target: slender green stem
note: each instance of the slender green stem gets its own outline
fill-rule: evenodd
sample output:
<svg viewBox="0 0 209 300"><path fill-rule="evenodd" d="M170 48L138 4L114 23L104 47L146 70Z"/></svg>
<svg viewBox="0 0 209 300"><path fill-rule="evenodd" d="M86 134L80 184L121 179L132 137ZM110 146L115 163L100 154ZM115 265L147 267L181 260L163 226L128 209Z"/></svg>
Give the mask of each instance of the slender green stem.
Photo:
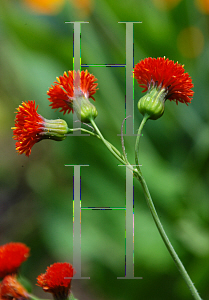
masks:
<svg viewBox="0 0 209 300"><path fill-rule="evenodd" d="M123 127L125 120L128 120L126 119L132 116L127 116L123 121L121 127L121 139L122 149L124 157L125 160L127 164L131 164L128 162L128 159L125 151L125 147L123 133Z"/></svg>
<svg viewBox="0 0 209 300"><path fill-rule="evenodd" d="M149 118L149 115L147 114L145 114L140 125L138 130L137 135L135 146L135 159L136 167L138 171L138 172L142 172L140 170L138 156L139 147L139 143L141 135L142 130L146 122Z"/></svg>
<svg viewBox="0 0 209 300"><path fill-rule="evenodd" d="M72 291L68 297L68 300L79 300L73 297L75 296L72 294Z"/></svg>
<svg viewBox="0 0 209 300"><path fill-rule="evenodd" d="M98 128L93 119L92 118L91 123L95 129L97 133L98 134L105 145L109 150L122 164L126 164L125 160L119 151L107 141L106 141Z"/></svg>
<svg viewBox="0 0 209 300"><path fill-rule="evenodd" d="M68 129L68 133L70 133L76 131L82 131L91 135L99 138L98 134L95 133L86 129L82 128L74 128L76 129L72 128L73 129L69 128Z"/></svg>
<svg viewBox="0 0 209 300"><path fill-rule="evenodd" d="M201 300L201 299L198 292L195 287L188 274L182 263L174 249L169 239L166 234L164 229L159 218L150 194L146 183L142 175L140 168L137 168L137 170L134 170L134 176L138 179L141 184L147 203L155 223L162 238L168 250L178 269L185 281L190 290L192 295L195 300ZM137 136L138 141L136 143L135 153L136 165L138 165L138 154L139 140L140 136ZM141 134L141 131L143 127L147 120L144 116L141 124L139 128L138 134Z"/></svg>
<svg viewBox="0 0 209 300"><path fill-rule="evenodd" d="M48 299L43 299L39 298L36 296L32 294L29 294L29 298L33 300L46 300Z"/></svg>

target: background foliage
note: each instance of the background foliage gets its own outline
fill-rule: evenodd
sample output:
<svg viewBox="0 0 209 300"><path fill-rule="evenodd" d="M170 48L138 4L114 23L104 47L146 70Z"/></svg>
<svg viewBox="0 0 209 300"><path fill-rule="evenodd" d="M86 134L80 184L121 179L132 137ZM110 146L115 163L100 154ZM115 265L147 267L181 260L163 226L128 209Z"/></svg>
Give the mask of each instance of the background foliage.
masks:
<svg viewBox="0 0 209 300"><path fill-rule="evenodd" d="M63 23L67 21L90 21L81 27L82 63L125 63L125 24L118 24L119 21L143 21L134 26L134 46L135 63L146 57L164 56L185 65L185 69L193 79L195 95L190 106L167 101L164 116L155 122L148 120L141 143L140 161L143 165L142 169L158 212L169 236L198 290L204 300L209 299L208 285L209 265L209 186L209 116L208 82L209 76L208 1L178 0L115 1L107 0L38 1L38 0L13 1L1 0L0 5L0 118L1 129L0 184L0 244L15 241L25 242L31 249L31 257L22 267L22 274L30 279L33 285L33 292L43 298L51 297L35 285L37 276L49 265L58 261L72 262L73 240L72 202L73 196L73 170L64 164L87 164L91 166L81 170L82 191L82 206L125 206L125 170L118 168L117 163L99 140L88 137L70 137L61 143L46 140L34 146L30 158L16 154L11 128L14 124L14 111L22 101L35 100L39 107L38 112L48 119L63 118L72 126L72 115L65 116L50 109L46 92L57 76L62 75L64 71L73 68L73 25ZM135 276L143 277L143 280L116 280L124 275L124 239L125 217L123 211L82 211L82 275L86 277L90 276L92 280L74 280L72 289L77 299L108 299L112 300L135 299L191 299L191 296L168 253L158 233L147 207L139 184L135 180ZM125 115L125 72L123 68L91 68L87 69L98 78L99 88L96 94L96 106L99 113L96 121L105 136L121 150L119 134L122 121ZM124 139L130 162L134 163L134 137ZM142 96L141 90L135 81L135 103ZM135 108L135 133L142 118Z"/></svg>

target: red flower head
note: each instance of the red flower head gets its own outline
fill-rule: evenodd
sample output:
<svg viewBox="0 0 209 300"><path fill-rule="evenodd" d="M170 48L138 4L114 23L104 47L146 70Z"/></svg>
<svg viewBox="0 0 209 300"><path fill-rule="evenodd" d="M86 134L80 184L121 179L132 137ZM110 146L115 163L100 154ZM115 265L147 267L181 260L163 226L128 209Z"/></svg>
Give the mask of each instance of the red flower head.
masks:
<svg viewBox="0 0 209 300"><path fill-rule="evenodd" d="M93 96L96 92L97 88L96 88L98 84L94 82L97 80L91 73L90 75L87 70L79 72L72 71L64 72L63 76L59 76L47 93L49 97L49 101L52 102L50 105L53 109L57 109L61 108L60 112L69 113L74 111L73 103L77 98L82 97L87 99L91 98L95 101Z"/></svg>
<svg viewBox="0 0 209 300"><path fill-rule="evenodd" d="M194 92L191 89L193 86L191 78L188 73L184 73L184 69L182 65L175 63L167 58L167 59L159 57L158 59L152 58L147 58L141 61L135 65L134 71L134 75L137 80L140 87L144 88L143 92L148 91L146 95L141 98L138 103L138 107L139 111L143 114L145 118L149 118L155 120L162 116L164 112L164 104L167 99L176 101L176 105L179 102L185 103L188 105L191 101Z"/></svg>
<svg viewBox="0 0 209 300"><path fill-rule="evenodd" d="M65 121L60 119L56 120L48 120L44 118L39 114L37 112L38 107L39 106L35 107L35 101L30 101L26 102L22 102L17 109L17 114L15 120L15 127L11 128L13 129L14 139L17 140L16 145L16 149L19 154L25 153L26 156L29 156L31 153L31 149L35 143L39 142L40 140L48 138L56 140L61 140L65 139L64 133L65 135L67 132L67 125Z"/></svg>
<svg viewBox="0 0 209 300"><path fill-rule="evenodd" d="M54 263L54 264L47 268L46 273L42 274L37 277L37 285L43 288L44 291L52 293L55 299L60 300L68 299L67 298L70 292L71 282L72 278L75 273L75 272L71 264L65 263Z"/></svg>
<svg viewBox="0 0 209 300"><path fill-rule="evenodd" d="M37 113L38 105L35 109L35 101L29 101L27 102L22 102L22 106L21 104L17 109L17 114L15 120L15 127L11 129L13 129L14 139L19 141L17 142L16 143L16 149L20 154L25 153L26 156L29 156L31 153L31 149L35 143L39 142L41 140L41 136L40 134L43 130L43 126L44 119L41 115Z"/></svg>
<svg viewBox="0 0 209 300"><path fill-rule="evenodd" d="M193 86L191 78L188 73L184 73L184 69L182 65L175 63L171 60L160 57L156 58L151 58L151 57L140 61L139 63L135 65L134 72L134 76L137 80L140 87L144 88L143 92L145 92L153 87L156 87L160 89L164 89L166 93L166 99L173 100L178 104L178 101L184 103L191 103L192 97L194 93L191 89Z"/></svg>
<svg viewBox="0 0 209 300"><path fill-rule="evenodd" d="M30 250L25 244L21 243L9 243L4 245L0 246L0 278L2 278L9 274L16 274L21 264L28 258Z"/></svg>
<svg viewBox="0 0 209 300"><path fill-rule="evenodd" d="M14 275L7 275L0 284L0 299L3 300L25 300L29 298L29 296L27 292L23 286L16 280L16 276Z"/></svg>

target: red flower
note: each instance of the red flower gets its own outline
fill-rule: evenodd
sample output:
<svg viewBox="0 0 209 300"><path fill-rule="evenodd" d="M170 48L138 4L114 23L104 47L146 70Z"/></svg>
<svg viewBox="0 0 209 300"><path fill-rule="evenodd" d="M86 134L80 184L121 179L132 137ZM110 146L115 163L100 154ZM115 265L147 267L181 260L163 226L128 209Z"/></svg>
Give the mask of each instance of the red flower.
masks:
<svg viewBox="0 0 209 300"><path fill-rule="evenodd" d="M75 272L71 264L65 263L54 263L54 264L47 268L46 273L42 274L37 277L37 285L43 288L44 291L52 293L55 299L67 299L68 296L70 292L71 282L72 278L75 273Z"/></svg>
<svg viewBox="0 0 209 300"><path fill-rule="evenodd" d="M29 298L29 296L27 292L23 286L16 280L16 276L12 275L7 275L0 284L0 299L3 300L24 300Z"/></svg>
<svg viewBox="0 0 209 300"><path fill-rule="evenodd" d="M50 98L47 99L51 102L50 106L54 109L58 109L61 108L60 112L68 113L73 112L73 101L76 97L80 97L91 98L95 101L93 96L96 92L97 88L96 88L98 84L94 82L97 80L91 73L90 75L86 69L85 73L84 71L79 72L68 71L68 75L65 71L63 76L57 77L57 79L49 90L47 94Z"/></svg>
<svg viewBox="0 0 209 300"><path fill-rule="evenodd" d="M156 58L147 58L141 61L135 65L134 71L134 75L137 80L140 87L144 88L143 92L145 92L153 87L158 87L161 89L165 89L166 93L166 99L173 100L178 104L178 101L182 103L191 103L192 98L194 93L191 89L193 86L191 78L188 73L184 73L184 69L182 65L175 63L171 60L160 57Z"/></svg>
<svg viewBox="0 0 209 300"><path fill-rule="evenodd" d="M9 274L13 274L17 273L18 269L22 263L23 262L28 258L30 250L25 244L21 243L10 243L0 246L0 278L2 278Z"/></svg>
<svg viewBox="0 0 209 300"><path fill-rule="evenodd" d="M26 156L29 156L31 153L31 149L35 143L39 142L40 141L42 137L40 134L43 130L44 123L44 119L41 115L37 113L38 105L35 109L35 101L29 101L27 102L22 102L22 103L17 109L17 114L15 120L15 127L11 129L13 129L13 134L14 134L13 138L19 142L16 142L16 149L19 153L20 154L25 153Z"/></svg>
<svg viewBox="0 0 209 300"><path fill-rule="evenodd" d="M15 121L15 127L12 128L14 134L13 138L19 141L16 144L16 149L20 154L25 153L26 156L29 156L31 153L31 149L33 145L43 139L49 139L59 141L63 141L66 137L66 133L68 133L68 128L67 123L63 120L59 119L55 120L48 120L43 117L37 113L38 105L35 109L35 101L29 101L27 102L23 102L17 109L17 115Z"/></svg>

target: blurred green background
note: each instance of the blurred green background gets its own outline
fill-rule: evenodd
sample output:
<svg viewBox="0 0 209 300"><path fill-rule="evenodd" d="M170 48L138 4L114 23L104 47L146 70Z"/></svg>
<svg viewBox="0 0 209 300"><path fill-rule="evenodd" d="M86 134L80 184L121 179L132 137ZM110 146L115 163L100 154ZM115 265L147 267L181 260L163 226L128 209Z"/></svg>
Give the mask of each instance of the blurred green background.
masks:
<svg viewBox="0 0 209 300"><path fill-rule="evenodd" d="M31 249L31 257L22 265L22 274L31 280L34 294L44 298L51 298L50 294L44 293L40 287L35 286L37 276L45 271L47 266L55 262L72 262L73 244L73 169L64 164L87 164L91 167L81 168L82 196L82 206L125 206L125 169L117 167L118 163L99 140L89 137L70 137L60 143L46 140L35 145L29 158L16 153L11 127L14 126L15 110L22 101L36 100L40 114L49 119L64 118L72 127L72 114L64 116L50 108L46 93L56 77L73 68L73 25L63 23L67 21L90 21L81 26L81 58L83 64L125 63L125 26L118 21L143 21L134 26L134 47L135 63L146 57L165 56L184 65L194 84L194 97L190 106L167 101L163 117L156 121L148 121L143 132L140 148L140 161L143 165L142 170L165 229L203 299L209 299L208 279L209 275L209 86L209 5L207 0L146 0L142 1L82 0L61 1L1 0L0 5L0 122L1 126L0 185L0 245L12 241L25 242ZM174 299L193 299L167 251L154 224L139 183L135 180L134 190L135 196L135 275L143 280L116 280L124 275L124 242L125 214L121 211L82 211L82 276L92 278L89 280L73 280L72 291L79 300L112 300L135 299L151 300ZM96 122L106 138L121 150L121 144L119 135L121 124L125 116L125 68L92 68L87 69L98 78L99 89L95 95L98 114ZM129 159L134 164L134 137L125 137L125 144ZM135 106L135 134L142 118ZM143 94L135 81L135 105Z"/></svg>

